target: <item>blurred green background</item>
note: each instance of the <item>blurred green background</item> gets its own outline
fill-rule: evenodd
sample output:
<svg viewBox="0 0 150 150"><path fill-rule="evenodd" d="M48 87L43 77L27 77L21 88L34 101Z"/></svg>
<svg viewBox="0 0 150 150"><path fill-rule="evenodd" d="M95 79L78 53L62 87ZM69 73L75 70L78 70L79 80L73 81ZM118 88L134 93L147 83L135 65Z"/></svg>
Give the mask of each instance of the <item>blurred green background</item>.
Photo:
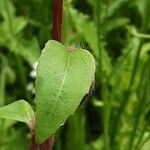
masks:
<svg viewBox="0 0 150 150"><path fill-rule="evenodd" d="M85 99L74 115L69 118L65 124L55 135L55 139L54 150L149 150L150 144L150 8L150 0L64 0L63 24L62 35L62 43L66 45L73 45L79 47L85 48L91 52L95 58L97 67L95 85L92 95ZM35 94L34 83L36 77L35 62L38 58L46 42L51 39L52 29L52 20L53 0L0 0L0 107L11 103L19 99L26 99L35 109L34 94ZM29 149L30 139L30 135L29 130L25 124L9 120L0 119L0 150L25 150Z"/></svg>

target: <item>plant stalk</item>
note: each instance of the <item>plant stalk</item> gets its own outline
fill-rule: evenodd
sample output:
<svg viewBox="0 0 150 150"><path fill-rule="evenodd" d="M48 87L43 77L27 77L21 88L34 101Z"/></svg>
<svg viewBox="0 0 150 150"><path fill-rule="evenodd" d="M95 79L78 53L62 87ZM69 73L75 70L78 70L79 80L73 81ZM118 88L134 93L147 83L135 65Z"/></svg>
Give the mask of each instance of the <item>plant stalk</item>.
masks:
<svg viewBox="0 0 150 150"><path fill-rule="evenodd" d="M39 146L40 148L40 150L52 150L53 145L54 141L54 136L51 136L51 137L44 142L44 143Z"/></svg>
<svg viewBox="0 0 150 150"><path fill-rule="evenodd" d="M35 135L33 133L31 140L30 150L38 150L39 146L36 142L35 139Z"/></svg>
<svg viewBox="0 0 150 150"><path fill-rule="evenodd" d="M53 40L55 40L59 42L61 42L61 37L62 25L62 21L63 5L63 0L54 0L53 11L53 27L52 36ZM33 133L31 147L30 149L33 150L52 150L53 145L54 141L54 136L49 137L46 141L45 140L42 144L38 145L35 140L35 136Z"/></svg>
<svg viewBox="0 0 150 150"><path fill-rule="evenodd" d="M61 41L61 37L62 25L62 19L63 5L63 0L54 0L54 4L53 7L54 5L53 14L53 31L52 35L53 39L60 42Z"/></svg>

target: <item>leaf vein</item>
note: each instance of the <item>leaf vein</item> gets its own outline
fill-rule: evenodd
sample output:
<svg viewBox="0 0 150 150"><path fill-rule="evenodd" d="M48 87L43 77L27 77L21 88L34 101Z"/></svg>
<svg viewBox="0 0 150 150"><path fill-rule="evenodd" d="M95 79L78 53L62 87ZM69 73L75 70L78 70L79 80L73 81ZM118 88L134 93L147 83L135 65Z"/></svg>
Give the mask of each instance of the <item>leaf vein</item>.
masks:
<svg viewBox="0 0 150 150"><path fill-rule="evenodd" d="M68 53L67 64L66 69L64 73L64 74L60 87L57 97L57 101L58 100L60 96L63 89L63 87L65 83L66 78L69 68L69 64L70 58Z"/></svg>

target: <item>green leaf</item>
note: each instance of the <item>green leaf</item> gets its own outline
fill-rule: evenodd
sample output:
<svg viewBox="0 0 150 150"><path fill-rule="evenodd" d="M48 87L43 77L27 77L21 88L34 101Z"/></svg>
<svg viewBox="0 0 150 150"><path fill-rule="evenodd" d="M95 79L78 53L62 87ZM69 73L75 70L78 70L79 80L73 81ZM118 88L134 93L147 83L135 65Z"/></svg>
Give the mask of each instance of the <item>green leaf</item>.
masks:
<svg viewBox="0 0 150 150"><path fill-rule="evenodd" d="M136 1L137 7L138 8L140 13L141 13L143 25L146 25L149 21L150 9L149 11L150 1L148 0L143 0L145 1L138 0Z"/></svg>
<svg viewBox="0 0 150 150"><path fill-rule="evenodd" d="M74 114L74 115L68 118L67 125L67 130L65 134L66 140L67 142L63 144L65 150L73 150L74 148L74 144L75 146L76 144L75 149L80 150L87 150L86 148L85 137L86 139L85 134L86 136L85 131L86 131L85 126L85 115L82 109L78 109ZM75 138L76 137L78 138Z"/></svg>
<svg viewBox="0 0 150 150"><path fill-rule="evenodd" d="M33 122L35 115L34 117L34 112L30 105L25 101L24 100L21 100L17 101L13 103L6 106L0 108L0 117L2 118L16 120L21 122L25 122L31 129L32 125L32 120Z"/></svg>
<svg viewBox="0 0 150 150"><path fill-rule="evenodd" d="M74 112L79 105L82 99L89 91L91 85L94 80L95 68L95 62L93 57L87 50L81 49L76 49L69 52L67 47L63 46L63 45L56 41L50 40L46 45L40 58L39 59L38 73L36 81L36 92L37 112L36 110L37 115L36 126L35 130L36 140L38 143L42 143L45 140L51 135L53 135L60 126L63 125L67 118L74 113Z"/></svg>
<svg viewBox="0 0 150 150"><path fill-rule="evenodd" d="M142 148L142 150L148 150L150 146L150 140L147 140L144 144Z"/></svg>
<svg viewBox="0 0 150 150"><path fill-rule="evenodd" d="M100 56L100 52L98 51L100 51L98 46L98 42L99 42L97 38L97 30L95 25L94 22L90 21L88 17L89 16L87 16L72 8L70 8L70 12L69 10L71 17L72 21L76 30L77 30L77 32L81 34L85 40L89 45L89 46L92 50L93 55L97 58L97 60L101 59ZM104 48L102 46L101 49L102 54L101 55L103 56L102 61L103 71L107 73L105 74L109 74L112 69L111 60L108 54ZM77 18L79 19L76 19Z"/></svg>
<svg viewBox="0 0 150 150"><path fill-rule="evenodd" d="M106 22L105 27L106 32L105 30L106 33L110 32L110 31L118 28L119 27L127 25L129 23L129 19L127 18L119 17L117 18L109 19L109 23L108 25Z"/></svg>
<svg viewBox="0 0 150 150"><path fill-rule="evenodd" d="M9 22L11 18L12 19L13 19L15 12L16 11L14 6L12 2L9 0L0 0L0 15L2 15L2 16L5 20Z"/></svg>
<svg viewBox="0 0 150 150"><path fill-rule="evenodd" d="M24 38L22 32L23 34L23 31L28 24L31 23L31 20L27 18L19 16L18 18L15 14L15 8L13 4L10 0L1 0L0 3L0 13L2 16L4 20L0 24L0 45L5 47L9 49L8 50L18 55L21 55L32 67L34 60L35 62L38 58L40 54L40 49L39 44L37 40L34 36L29 39Z"/></svg>
<svg viewBox="0 0 150 150"><path fill-rule="evenodd" d="M70 8L69 13L70 11L71 18L75 28L78 32L79 33L81 34L88 43L94 54L98 59L99 55L99 51L97 46L98 40L96 34L97 36L97 32L94 22L90 21L88 17L89 16L87 16L72 8ZM76 19L77 18L79 19Z"/></svg>
<svg viewBox="0 0 150 150"><path fill-rule="evenodd" d="M147 59L148 61L150 49L150 42L144 44L143 45L140 55L140 59L141 61L146 62Z"/></svg>
<svg viewBox="0 0 150 150"><path fill-rule="evenodd" d="M13 22L12 26L14 34L16 34L20 32L28 25L29 21L29 20L24 17L15 17L13 21Z"/></svg>
<svg viewBox="0 0 150 150"><path fill-rule="evenodd" d="M10 50L15 53L20 55L32 66L35 61L39 58L40 54L40 48L37 40L36 37L32 37L32 38L29 39L31 40L21 39L17 38L12 40L11 44L9 46Z"/></svg>

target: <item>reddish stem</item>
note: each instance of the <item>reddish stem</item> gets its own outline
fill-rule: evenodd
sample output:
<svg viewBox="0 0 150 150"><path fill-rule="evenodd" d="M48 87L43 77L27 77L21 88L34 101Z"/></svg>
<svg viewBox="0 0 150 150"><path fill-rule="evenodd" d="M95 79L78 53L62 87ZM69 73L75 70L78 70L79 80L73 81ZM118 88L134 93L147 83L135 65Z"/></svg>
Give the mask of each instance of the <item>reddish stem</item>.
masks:
<svg viewBox="0 0 150 150"><path fill-rule="evenodd" d="M63 5L63 0L54 0L53 13L53 31L52 36L54 40L61 42L61 37L62 25L62 21ZM54 141L54 136L51 136L50 138L45 141L41 146L40 144L40 150L52 150L53 145Z"/></svg>
<svg viewBox="0 0 150 150"><path fill-rule="evenodd" d="M52 35L54 40L61 42L61 37L62 25L62 21L63 5L63 0L54 0L53 13L53 31ZM43 144L40 145L40 150L52 150L52 148L54 141L54 136L51 136L50 138L46 140Z"/></svg>
<svg viewBox="0 0 150 150"><path fill-rule="evenodd" d="M61 37L62 25L62 21L63 5L63 0L54 0L53 19L53 31L52 36L54 40L61 42ZM52 150L52 148L54 141L54 136L49 137L48 139L41 144L39 146L35 141L35 135L33 134L31 143L30 150L39 150L40 147L40 150Z"/></svg>
<svg viewBox="0 0 150 150"><path fill-rule="evenodd" d="M33 133L31 141L30 150L38 150L39 145L35 142L35 135Z"/></svg>
<svg viewBox="0 0 150 150"><path fill-rule="evenodd" d="M63 4L63 0L54 0L54 4L53 15L53 35L52 35L54 40L61 42L59 41L61 41L61 37L62 23L62 18Z"/></svg>
<svg viewBox="0 0 150 150"><path fill-rule="evenodd" d="M51 136L50 138L46 140L43 144L40 145L40 150L52 150L53 145L54 141L54 136Z"/></svg>

